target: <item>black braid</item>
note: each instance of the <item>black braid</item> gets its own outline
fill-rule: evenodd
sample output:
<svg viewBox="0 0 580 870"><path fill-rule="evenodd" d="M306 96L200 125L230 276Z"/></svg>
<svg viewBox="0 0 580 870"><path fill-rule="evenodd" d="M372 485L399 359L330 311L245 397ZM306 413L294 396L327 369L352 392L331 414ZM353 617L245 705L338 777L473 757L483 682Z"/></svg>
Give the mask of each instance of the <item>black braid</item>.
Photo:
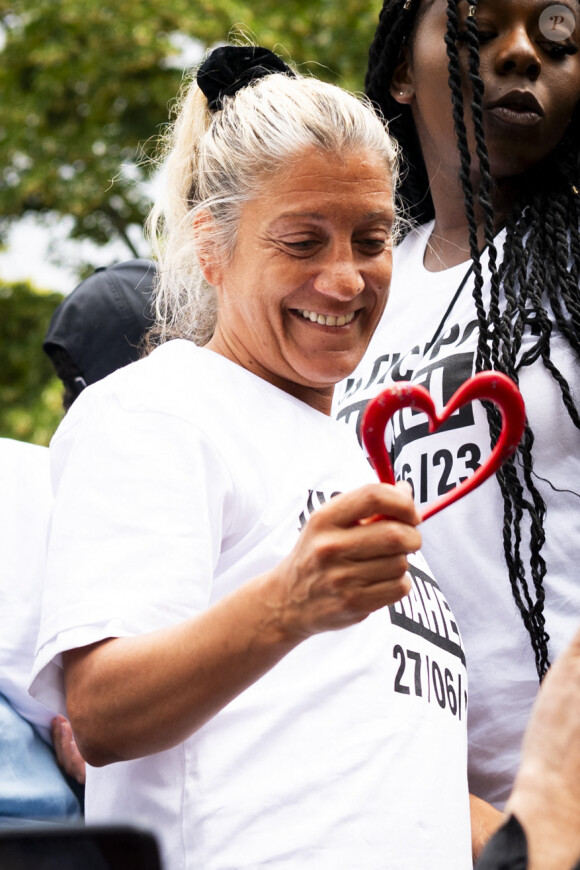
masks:
<svg viewBox="0 0 580 870"><path fill-rule="evenodd" d="M548 637L544 631L545 620L543 613L545 595L542 581L545 574L545 563L539 553L545 539L543 529L545 506L532 478L523 471L532 496L532 502L525 500L522 488L517 483L513 462L497 476L504 504L503 544L512 591L531 639L538 674L541 678L549 665L547 645ZM483 84L479 75L479 41L475 16L470 13L466 19L466 34L468 50L468 69L472 92L471 104L476 151L479 160L480 182L478 197L484 216L484 235L487 248L490 277L490 297L488 318L485 322L479 317L480 331L476 367L478 371L491 367L515 376L515 368L504 353L500 354L500 348L511 345L510 322L500 315L500 280L497 265L497 251L494 243L495 227L491 195L492 181L483 125ZM530 541L532 576L535 592L535 603L529 593L520 547L523 506L529 512L531 527ZM488 420L492 448L497 441L501 430L501 414L493 404L486 403L485 408ZM530 446L534 437L528 426L522 448L529 459L524 468L532 468L532 456ZM474 292L475 304L483 306L480 287L475 287ZM515 515L517 533L512 541L512 524ZM476 10L476 0L472 0L471 7Z"/></svg>
<svg viewBox="0 0 580 870"><path fill-rule="evenodd" d="M365 83L365 91L383 116L389 119L389 130L398 141L405 144L401 160L401 175L397 198L397 207L411 219L423 224L434 217L433 203L429 191L429 182L419 142L409 107L399 105L390 94L388 84L391 80L403 45L409 38L416 20L419 3L413 1L408 10L404 10L405 0L385 0L374 39L369 49L369 60Z"/></svg>
<svg viewBox="0 0 580 870"><path fill-rule="evenodd" d="M488 330L488 321L497 324L499 317L499 277L497 269L497 252L494 241L494 214L491 199L492 182L488 154L484 137L483 118L483 84L479 76L479 41L475 17L469 14L466 21L466 29L468 49L468 64L469 76L473 94L471 105L477 157L479 158L480 182L478 198L484 212L484 236L488 254L488 260L491 277L491 286L490 307L488 320L480 319L481 333ZM494 329L492 337L491 359L497 363L500 336L499 329ZM478 354L480 366L487 362L487 341L483 342L485 349L480 343ZM478 288L476 292L479 300L481 296ZM476 0L471 4L476 10ZM480 306L483 310L483 301Z"/></svg>
<svg viewBox="0 0 580 870"><path fill-rule="evenodd" d="M569 229L570 235L570 245L572 253L572 267L570 271L570 276L575 286L580 286L580 275L577 263L580 263L580 213L577 211L580 204L580 196L575 194L572 203L572 211L576 220ZM571 298L565 299L567 309L572 319L577 336L580 330L580 294L576 294Z"/></svg>
<svg viewBox="0 0 580 870"><path fill-rule="evenodd" d="M464 117L459 51L457 46L458 36L458 20L456 0L448 0L447 13L447 29L445 37L448 58L449 84L451 93L453 117L461 162L459 175L463 190L465 211L468 225L470 254L473 262L474 280L473 295L480 327L478 345L478 361L481 360L480 370L492 368L487 338L489 330L487 313L483 301L482 291L484 280L480 256L474 205L474 194L470 178L471 160Z"/></svg>
<svg viewBox="0 0 580 870"><path fill-rule="evenodd" d="M471 158L465 126L457 33L459 0L448 0L446 43L448 56L449 83L460 158L460 179L463 189L471 255L474 266L474 299L479 325L476 367L500 369L518 382L520 369L540 360L555 381L570 419L580 430L580 411L565 378L551 359L550 342L554 325L580 360L580 106L577 106L565 137L552 154L520 179L512 212L507 217L502 262L498 263L494 235L497 230L492 203L493 186L484 135L482 106L483 84L479 75L479 41L475 19L468 15L463 36L467 48L475 153L479 166L480 188L474 193L470 180ZM544 580L547 568L542 555L546 506L538 488L533 462L534 435L528 424L517 454L496 474L504 502L503 542L512 593L530 637L540 680L550 666L544 614ZM413 30L424 9L426 0L384 0L378 27L370 50L366 84L367 94L379 108L402 149L406 165L397 196L408 217L424 224L435 217L428 178L409 106L400 106L390 95L389 87L405 41L412 40ZM489 311L485 309L482 294L483 283L475 217L476 197L484 215L484 232L491 282ZM499 434L499 413L486 407L492 445ZM523 334L533 317L535 343L522 355ZM522 528L527 527L528 556L522 554ZM500 287L507 301L502 315L500 310Z"/></svg>

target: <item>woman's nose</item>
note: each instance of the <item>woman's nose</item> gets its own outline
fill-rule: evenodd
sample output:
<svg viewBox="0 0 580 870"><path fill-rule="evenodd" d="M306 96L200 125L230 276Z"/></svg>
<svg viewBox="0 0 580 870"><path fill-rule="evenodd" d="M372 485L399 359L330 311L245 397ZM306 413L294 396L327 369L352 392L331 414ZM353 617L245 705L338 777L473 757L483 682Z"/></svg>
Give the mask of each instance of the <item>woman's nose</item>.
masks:
<svg viewBox="0 0 580 870"><path fill-rule="evenodd" d="M538 78L541 70L541 59L536 46L530 38L524 26L513 28L505 37L498 39L498 50L495 62L497 72L503 75L508 74L516 74L534 81Z"/></svg>
<svg viewBox="0 0 580 870"><path fill-rule="evenodd" d="M355 297L362 292L365 286L365 280L352 254L329 258L315 277L314 284L316 291L346 301Z"/></svg>

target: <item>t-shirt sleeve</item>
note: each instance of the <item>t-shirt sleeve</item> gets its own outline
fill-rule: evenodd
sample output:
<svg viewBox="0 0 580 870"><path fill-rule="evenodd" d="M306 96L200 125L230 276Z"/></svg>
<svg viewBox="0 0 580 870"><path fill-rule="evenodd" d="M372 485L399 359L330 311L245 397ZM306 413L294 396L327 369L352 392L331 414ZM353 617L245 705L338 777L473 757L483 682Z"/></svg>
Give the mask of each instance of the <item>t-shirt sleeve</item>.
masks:
<svg viewBox="0 0 580 870"><path fill-rule="evenodd" d="M61 660L62 651L84 646L109 637L134 636L180 622L207 608L223 533L224 504L232 484L223 462L201 430L187 420L171 413L123 407L116 395L101 391L89 396L90 390L78 399L51 444L55 504L49 543L41 625L30 693L53 708L65 712Z"/></svg>

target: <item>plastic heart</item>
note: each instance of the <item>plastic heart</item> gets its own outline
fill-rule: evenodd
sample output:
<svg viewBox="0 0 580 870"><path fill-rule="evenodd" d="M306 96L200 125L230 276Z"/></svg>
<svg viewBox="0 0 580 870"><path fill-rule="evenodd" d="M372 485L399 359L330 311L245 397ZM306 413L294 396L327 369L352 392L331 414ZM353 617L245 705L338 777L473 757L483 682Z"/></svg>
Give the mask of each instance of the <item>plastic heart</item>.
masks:
<svg viewBox="0 0 580 870"><path fill-rule="evenodd" d="M521 395L515 383L504 374L493 371L484 371L468 379L453 395L441 414L437 414L433 400L425 387L402 381L383 391L366 406L362 422L362 439L374 467L381 481L395 484L395 479L391 462L386 448L384 434L387 423L396 411L408 407L424 412L429 417L429 431L434 432L460 407L475 400L489 400L499 408L502 418L501 434L493 450L485 462L467 479L425 508L421 515L424 520L466 495L492 475L515 452L523 434L525 423L525 406Z"/></svg>

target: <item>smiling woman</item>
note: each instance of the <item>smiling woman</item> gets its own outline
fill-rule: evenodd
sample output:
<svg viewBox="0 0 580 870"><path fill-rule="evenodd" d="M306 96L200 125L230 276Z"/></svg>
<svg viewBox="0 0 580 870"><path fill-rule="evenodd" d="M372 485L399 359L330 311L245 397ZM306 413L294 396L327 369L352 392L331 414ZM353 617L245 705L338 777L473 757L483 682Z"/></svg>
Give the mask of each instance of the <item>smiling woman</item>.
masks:
<svg viewBox="0 0 580 870"><path fill-rule="evenodd" d="M369 341L384 308L391 276L392 186L382 155L351 150L339 155L327 155L312 146L277 174L275 186L269 183L259 200L242 208L237 246L230 263L205 266L205 277L216 287L219 298L217 328L207 346L302 400L329 414L334 383L351 372Z"/></svg>
<svg viewBox="0 0 580 870"><path fill-rule="evenodd" d="M133 820L148 824L160 835L167 870L351 869L366 868L465 870L471 866L469 803L466 785L466 670L460 635L448 605L419 553L418 518L408 487L378 484L362 452L329 415L333 385L358 363L381 316L390 287L396 149L368 103L329 85L296 75L266 49L229 47L211 52L187 90L169 140L166 196L151 218L159 237L158 318L149 355L80 394L51 445L57 485L34 694L68 710L78 742L87 758L86 814L89 821Z"/></svg>
<svg viewBox="0 0 580 870"><path fill-rule="evenodd" d="M259 134L240 121L246 112L254 111L255 88L240 91L235 106L227 100L202 143L198 172L207 187L196 192L188 124L203 124L208 115L202 91L192 88L186 96L167 161L169 175L176 174L191 200L157 205L150 223L155 230L165 220L168 231L166 237L152 239L160 261L159 336L193 338L329 414L333 385L352 370L364 350L384 308L390 283L392 238L394 220L393 189L396 176L396 154L390 140L381 140L375 116L363 134L351 117L336 118L324 111L325 88L313 78L308 83L310 106L303 102L292 76L261 81L260 96L265 128ZM278 100L282 94L303 117L305 129L298 131L292 118L283 117ZM355 102L361 120L363 106Z"/></svg>

